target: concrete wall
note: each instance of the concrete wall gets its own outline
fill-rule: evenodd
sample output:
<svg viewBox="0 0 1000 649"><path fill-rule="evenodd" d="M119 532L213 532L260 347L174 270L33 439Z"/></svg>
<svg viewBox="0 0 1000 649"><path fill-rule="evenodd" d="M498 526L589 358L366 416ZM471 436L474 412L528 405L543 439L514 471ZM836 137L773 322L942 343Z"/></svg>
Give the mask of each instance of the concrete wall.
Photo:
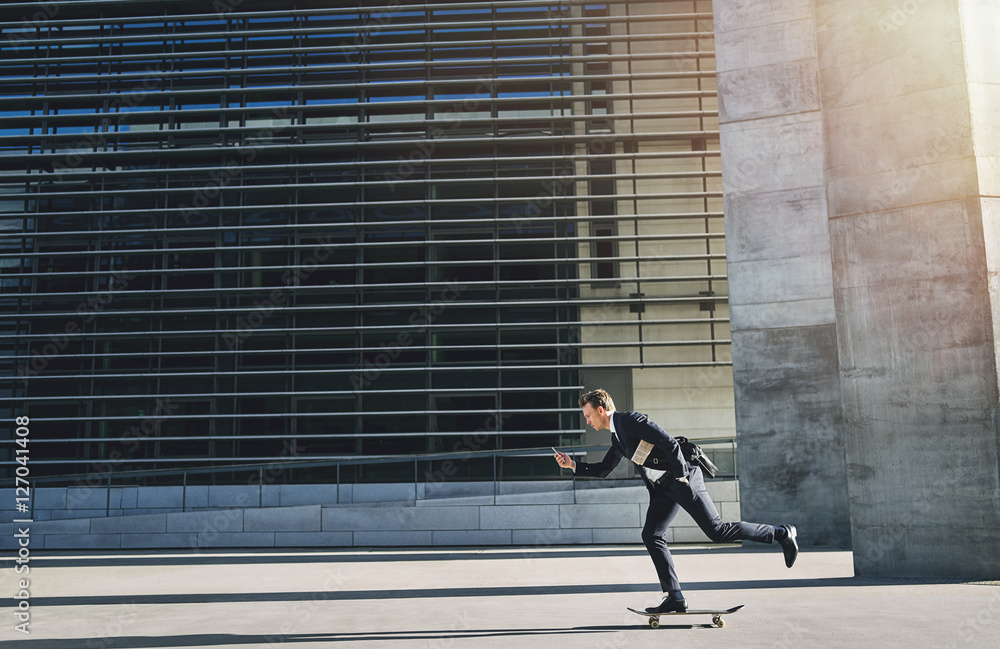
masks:
<svg viewBox="0 0 1000 649"><path fill-rule="evenodd" d="M731 318L736 425L740 448L740 476L744 514L749 520L786 521L798 525L801 545L849 546L850 532L831 259L827 215L824 132L818 83L815 22L810 0L783 0L765 3L717 1L714 5Z"/></svg>
<svg viewBox="0 0 1000 649"><path fill-rule="evenodd" d="M1000 5L991 1L914 2L901 12L890 2L816 2L824 116L827 130L829 214L848 456L855 563L858 574L995 578L1000 575L1000 490L998 484L996 301L995 263L998 239L985 236L998 183L997 153L1000 148L996 59L1000 28Z"/></svg>
<svg viewBox="0 0 1000 649"><path fill-rule="evenodd" d="M997 429L1000 242L995 198L1000 181L1000 133L996 127L1000 98L996 43L1000 41L1000 5L986 0L895 1L891 0L777 0L769 3L715 2L737 413L744 513L753 517L758 496L814 525L827 510L841 524L848 509L856 570L860 575L996 578L1000 571L1000 436ZM812 491L814 503L796 497Z"/></svg>
<svg viewBox="0 0 1000 649"><path fill-rule="evenodd" d="M614 486L572 489L572 482L508 484L503 493L493 496L493 484L471 483L460 487L451 497L333 504L328 503L238 507L222 505L184 512L177 510L181 499L168 487L149 488L148 499L164 506L159 511L126 509L113 516L96 515L92 510L75 510L76 517L64 517L59 509L36 510L36 520L29 525L30 549L223 548L512 545L595 544L638 544L648 499L645 488L632 481ZM722 516L729 521L741 518L736 481L709 481L707 486ZM707 538L683 512L672 525L668 542L708 542ZM281 489L291 502L305 502L328 496L335 485L300 485ZM354 484L354 497L397 498L399 485L375 485L365 497ZM66 489L42 489L36 502L54 507L65 504ZM15 549L14 525L0 525L0 548ZM37 516L46 511L52 515L43 520Z"/></svg>

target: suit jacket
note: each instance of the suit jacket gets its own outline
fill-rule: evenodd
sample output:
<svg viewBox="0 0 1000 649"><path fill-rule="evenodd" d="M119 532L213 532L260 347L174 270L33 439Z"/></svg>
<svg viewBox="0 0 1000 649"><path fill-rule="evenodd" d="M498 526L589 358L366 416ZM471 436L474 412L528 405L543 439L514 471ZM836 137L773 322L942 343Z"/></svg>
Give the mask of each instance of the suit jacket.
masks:
<svg viewBox="0 0 1000 649"><path fill-rule="evenodd" d="M611 447L603 459L596 463L577 462L576 474L604 478L612 472L623 458L634 458L641 441L653 445L641 465L649 469L665 471L673 478L686 477L691 473L688 464L684 458L679 443L659 426L642 413L613 411L611 415L616 433L611 434ZM642 475L644 483L650 487L650 481L643 470Z"/></svg>

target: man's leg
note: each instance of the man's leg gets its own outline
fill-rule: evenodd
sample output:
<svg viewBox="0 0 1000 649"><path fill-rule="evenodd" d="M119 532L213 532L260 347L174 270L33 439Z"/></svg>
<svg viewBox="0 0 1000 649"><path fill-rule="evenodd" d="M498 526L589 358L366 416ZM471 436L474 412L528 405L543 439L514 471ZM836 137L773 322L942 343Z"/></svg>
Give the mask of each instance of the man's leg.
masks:
<svg viewBox="0 0 1000 649"><path fill-rule="evenodd" d="M711 540L718 542L728 542L740 540L747 540L769 544L775 541L781 546L787 568L791 568L798 556L797 529L791 525L786 525L776 528L772 525L742 522L723 522L706 490L701 469L696 467L688 477L689 484L671 481L669 492L673 500L687 511Z"/></svg>
<svg viewBox="0 0 1000 649"><path fill-rule="evenodd" d="M667 489L660 485L655 485L650 494L650 501L642 533L642 539L652 560L658 576L662 591L668 593L680 590L680 585L672 559L665 538L669 526L679 511L679 506L668 493Z"/></svg>
<svg viewBox="0 0 1000 649"><path fill-rule="evenodd" d="M669 492L673 500L687 511L703 531L715 542L730 542L746 540L769 544L773 542L775 537L775 527L771 525L742 522L724 522L718 512L706 489L701 469L697 467L688 477L689 483L685 485L675 480L670 481Z"/></svg>
<svg viewBox="0 0 1000 649"><path fill-rule="evenodd" d="M654 485L650 495L650 502L642 534L643 540L655 566L663 594L662 601L657 605L646 608L646 612L655 614L682 611L687 611L687 605L682 592L674 564L666 540L667 529L681 508L670 495L665 485Z"/></svg>

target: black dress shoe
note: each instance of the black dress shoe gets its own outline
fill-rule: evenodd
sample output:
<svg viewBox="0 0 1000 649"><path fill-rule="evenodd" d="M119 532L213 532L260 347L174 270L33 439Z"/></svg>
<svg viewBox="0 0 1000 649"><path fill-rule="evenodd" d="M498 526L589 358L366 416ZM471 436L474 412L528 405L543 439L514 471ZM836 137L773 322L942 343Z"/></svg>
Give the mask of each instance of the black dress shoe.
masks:
<svg viewBox="0 0 1000 649"><path fill-rule="evenodd" d="M654 607L648 607L645 609L647 613L658 614L676 612L687 612L687 607L686 600L682 599L674 599L671 595L666 595L658 606Z"/></svg>
<svg viewBox="0 0 1000 649"><path fill-rule="evenodd" d="M787 531L787 537L778 543L782 547L786 565L790 569L795 562L798 553L797 534L795 526L791 525L785 525L781 526Z"/></svg>

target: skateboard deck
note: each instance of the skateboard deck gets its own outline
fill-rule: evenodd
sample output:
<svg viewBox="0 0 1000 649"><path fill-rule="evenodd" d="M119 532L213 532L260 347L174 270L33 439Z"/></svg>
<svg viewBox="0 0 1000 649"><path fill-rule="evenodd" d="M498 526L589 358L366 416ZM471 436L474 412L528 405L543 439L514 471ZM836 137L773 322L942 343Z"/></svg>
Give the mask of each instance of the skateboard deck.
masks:
<svg viewBox="0 0 1000 649"><path fill-rule="evenodd" d="M658 614L649 613L644 610L639 610L628 607L628 611L647 617L649 623L652 628L657 628L659 625L659 618L662 616L670 616L699 614L712 615L712 621L714 625L721 628L725 624L722 615L735 613L746 605L740 605L726 610L700 610L692 609L682 612L656 613Z"/></svg>

